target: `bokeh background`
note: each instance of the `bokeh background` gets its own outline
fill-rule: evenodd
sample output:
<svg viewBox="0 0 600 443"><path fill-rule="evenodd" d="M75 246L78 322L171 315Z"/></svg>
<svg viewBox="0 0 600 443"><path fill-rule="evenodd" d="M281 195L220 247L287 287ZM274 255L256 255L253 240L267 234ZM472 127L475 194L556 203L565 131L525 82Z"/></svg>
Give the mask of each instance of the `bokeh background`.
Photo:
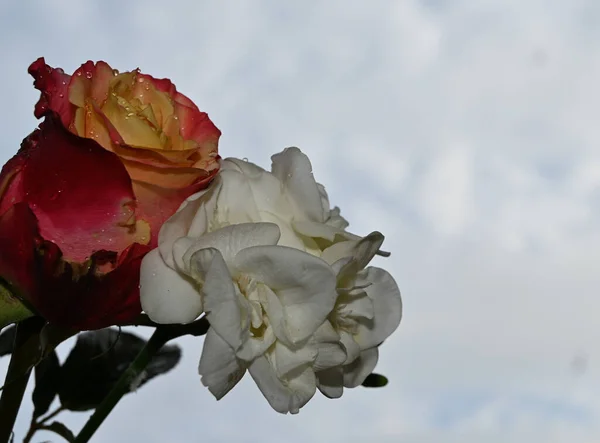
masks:
<svg viewBox="0 0 600 443"><path fill-rule="evenodd" d="M383 347L377 371L388 375L391 384L381 390L348 389L341 400L328 400L318 394L297 416L282 416L272 411L249 376L219 403L201 385L196 371L202 340L182 338L183 361L175 370L123 399L92 441L103 442L341 442L538 443L600 441L599 283L600 231L600 3L594 0L449 0L157 1L5 0L0 3L0 163L7 161L34 126L33 105L39 96L25 70L39 55L70 73L86 60L104 59L120 71L139 67L143 72L172 79L222 129L221 155L243 157L269 168L271 154L295 144L311 157L316 178L324 184L355 233L383 232L392 257L376 261L394 275L402 291L405 310L401 327ZM18 420L16 442L22 439L31 414L30 389ZM61 419L77 431L89 414L66 413ZM38 441L58 437L40 432ZM8 361L0 360L2 379Z"/></svg>

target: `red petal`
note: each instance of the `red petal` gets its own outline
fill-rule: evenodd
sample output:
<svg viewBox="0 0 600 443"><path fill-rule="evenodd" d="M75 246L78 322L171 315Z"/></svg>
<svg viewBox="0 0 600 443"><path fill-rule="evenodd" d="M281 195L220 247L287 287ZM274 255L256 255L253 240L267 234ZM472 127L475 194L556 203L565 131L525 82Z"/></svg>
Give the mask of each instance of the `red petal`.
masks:
<svg viewBox="0 0 600 443"><path fill-rule="evenodd" d="M115 252L97 251L87 263L75 264L64 261L60 249L53 243L41 238L34 214L26 203L17 203L0 217L0 277L8 283L10 289L50 322L63 327L78 330L95 329L133 321L141 312L139 297L139 270L143 256L151 249L147 246L134 244L118 256ZM106 267L113 269L106 273L101 270Z"/></svg>
<svg viewBox="0 0 600 443"><path fill-rule="evenodd" d="M186 96L178 92L174 84L169 79L158 79L146 74L140 74L137 76L150 80L157 90L168 94L175 101L175 112L180 122L180 132L183 138L187 140L194 140L200 145L207 143L216 145L222 132L217 128L209 118L207 113L201 112L195 104Z"/></svg>
<svg viewBox="0 0 600 443"><path fill-rule="evenodd" d="M85 261L96 251L104 249L121 252L134 242L138 233L131 232L135 226L135 201L130 177L120 159L114 154L104 149L93 140L76 136L66 130L56 118L49 117L24 141L18 154L5 165L0 174L0 214L17 202L26 202L36 215L42 236L58 245L68 261Z"/></svg>
<svg viewBox="0 0 600 443"><path fill-rule="evenodd" d="M45 63L45 58L41 57L30 65L28 71L34 78L34 87L41 91L41 96L35 107L34 114L36 118L40 118L53 111L59 115L65 127L69 127L74 115L74 106L69 102L68 89L71 77L63 72L60 68L54 69Z"/></svg>
<svg viewBox="0 0 600 443"><path fill-rule="evenodd" d="M39 236L37 221L34 214L25 203L18 203L0 215L0 277L8 284L9 290L23 300L26 294L38 292L39 283L32 274L36 268L35 251L42 240Z"/></svg>
<svg viewBox="0 0 600 443"><path fill-rule="evenodd" d="M98 329L112 325L131 322L142 312L139 297L139 276L142 257L149 251L151 247L135 243L118 256L115 252L97 251L85 266L67 263L61 258L59 249L52 243L46 242L47 249L44 253L44 290L36 294L32 303L44 317L53 323L78 330ZM115 268L104 275L100 270L107 265Z"/></svg>
<svg viewBox="0 0 600 443"><path fill-rule="evenodd" d="M153 186L146 183L134 181L133 185L135 192L138 197L138 203L137 212L138 216L148 222L152 228L152 237L150 245L156 248L158 241L158 236L160 229L164 222L174 214L186 198L195 193L208 187L208 186L218 171L215 169L214 173L184 188L178 189L172 189Z"/></svg>

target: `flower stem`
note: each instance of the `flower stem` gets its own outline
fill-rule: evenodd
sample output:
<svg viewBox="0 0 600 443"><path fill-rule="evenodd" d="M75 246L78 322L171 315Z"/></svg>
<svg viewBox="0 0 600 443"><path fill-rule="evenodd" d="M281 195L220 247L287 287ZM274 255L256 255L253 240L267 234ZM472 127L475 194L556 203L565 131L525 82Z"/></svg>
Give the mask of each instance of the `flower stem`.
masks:
<svg viewBox="0 0 600 443"><path fill-rule="evenodd" d="M192 335L197 336L205 334L209 326L206 318L202 318L188 325L162 325L157 327L144 347L139 353L127 369L121 376L108 395L96 409L75 439L73 443L83 443L88 442L93 435L123 396L130 391L131 386L138 378L140 374L146 367L156 353L170 340L177 337L185 335Z"/></svg>
<svg viewBox="0 0 600 443"><path fill-rule="evenodd" d="M32 350L39 351L39 346L27 346L29 341L33 339L39 343L39 335L44 323L38 316L24 320L16 325L17 328L13 352L11 358L6 376L4 385L0 399L0 443L8 442L10 439L26 387L28 383L32 368Z"/></svg>
<svg viewBox="0 0 600 443"><path fill-rule="evenodd" d="M144 347L138 354L131 364L119 379L111 391L94 412L75 439L75 443L83 443L88 441L120 400L122 396L129 392L131 385L148 364L152 358L171 337L165 329L158 326Z"/></svg>

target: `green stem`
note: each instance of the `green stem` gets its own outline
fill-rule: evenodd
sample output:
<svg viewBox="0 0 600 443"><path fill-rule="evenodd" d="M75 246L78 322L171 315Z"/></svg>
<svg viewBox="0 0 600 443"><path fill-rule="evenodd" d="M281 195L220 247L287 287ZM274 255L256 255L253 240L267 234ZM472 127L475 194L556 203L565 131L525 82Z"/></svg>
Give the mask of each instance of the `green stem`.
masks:
<svg viewBox="0 0 600 443"><path fill-rule="evenodd" d="M89 419L75 439L73 443L87 443L119 401L126 393L130 391L131 384L135 381L151 360L154 355L170 340L177 337L185 335L192 335L197 336L205 334L209 326L205 318L202 318L188 325L163 325L157 327L147 343L124 373L120 377L116 384L95 411Z"/></svg>
<svg viewBox="0 0 600 443"><path fill-rule="evenodd" d="M39 344L39 334L44 324L40 318L34 317L25 320L18 324L13 352L11 358L5 380L4 386L0 400L0 442L4 443L10 440L24 393L28 383L32 368L32 352L39 351L39 346L31 346L30 340L34 340Z"/></svg>
<svg viewBox="0 0 600 443"><path fill-rule="evenodd" d="M170 338L166 331L162 328L156 328L150 339L136 357L129 367L122 375L111 391L97 408L75 439L75 443L83 443L88 441L103 422L119 401L130 389L131 385L148 364L152 358Z"/></svg>

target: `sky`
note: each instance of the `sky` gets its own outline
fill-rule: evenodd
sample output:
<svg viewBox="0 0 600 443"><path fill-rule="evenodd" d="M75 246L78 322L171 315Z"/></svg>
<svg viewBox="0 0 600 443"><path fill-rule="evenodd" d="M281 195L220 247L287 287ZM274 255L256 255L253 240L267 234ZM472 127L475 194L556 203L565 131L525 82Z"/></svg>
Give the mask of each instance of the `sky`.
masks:
<svg viewBox="0 0 600 443"><path fill-rule="evenodd" d="M220 155L246 158L268 169L271 155L288 146L299 146L311 159L316 179L327 187L332 203L340 207L354 234L382 231L392 257L375 262L393 274L402 292L405 314L397 332L382 346L377 370L391 379L386 389L348 389L339 401L317 396L296 416L281 416L271 409L249 376L218 403L201 384L196 370L203 340L189 337L178 340L185 354L177 369L124 398L91 441L190 442L326 442L549 443L600 441L600 298L600 124L600 4L594 0L377 0L281 1L271 0L82 2L77 0L0 2L0 91L1 164L14 155L22 139L37 125L32 108L38 97L26 69L39 56L70 73L87 60L104 60L121 71L139 68L147 74L169 78L221 128ZM17 440L25 433L31 413L30 389L16 426ZM68 412L61 419L77 432L89 414ZM6 370L7 358L0 361L0 376ZM40 441L54 436L40 433Z"/></svg>

